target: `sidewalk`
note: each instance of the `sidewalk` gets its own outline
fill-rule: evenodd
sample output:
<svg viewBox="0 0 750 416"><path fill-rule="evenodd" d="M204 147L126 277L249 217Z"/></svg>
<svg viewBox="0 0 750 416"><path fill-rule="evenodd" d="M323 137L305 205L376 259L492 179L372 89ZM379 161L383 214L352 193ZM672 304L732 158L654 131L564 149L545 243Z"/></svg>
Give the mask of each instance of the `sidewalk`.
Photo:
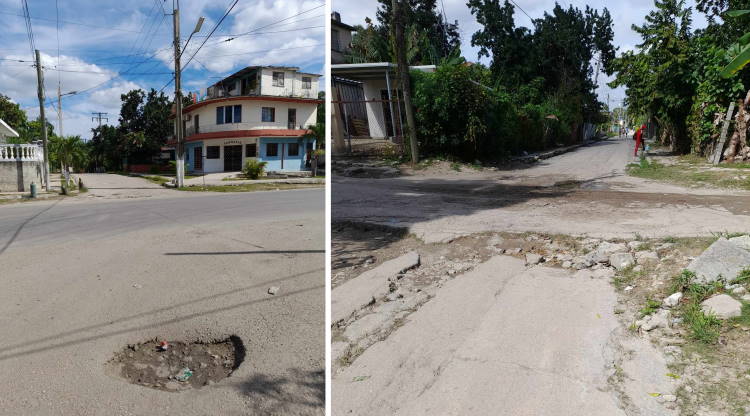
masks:
<svg viewBox="0 0 750 416"><path fill-rule="evenodd" d="M203 185L212 186L244 185L249 184L275 183L298 184L325 184L325 178L314 178L310 177L302 178L263 179L252 180L248 179L224 180L222 179L229 177L234 177L237 173L225 172L217 173L206 174L205 176L197 177L185 180L185 186L199 186Z"/></svg>

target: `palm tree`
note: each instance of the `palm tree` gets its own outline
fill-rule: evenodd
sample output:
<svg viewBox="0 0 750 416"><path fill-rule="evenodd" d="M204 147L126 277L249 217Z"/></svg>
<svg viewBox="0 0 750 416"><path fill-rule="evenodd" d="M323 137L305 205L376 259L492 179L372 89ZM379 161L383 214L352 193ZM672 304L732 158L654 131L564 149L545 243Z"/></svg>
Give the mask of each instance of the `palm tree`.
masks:
<svg viewBox="0 0 750 416"><path fill-rule="evenodd" d="M71 167L74 170L79 170L85 167L88 162L88 153L86 145L79 136L68 136L66 137L62 137L55 140L52 151L55 153L63 171L68 171Z"/></svg>

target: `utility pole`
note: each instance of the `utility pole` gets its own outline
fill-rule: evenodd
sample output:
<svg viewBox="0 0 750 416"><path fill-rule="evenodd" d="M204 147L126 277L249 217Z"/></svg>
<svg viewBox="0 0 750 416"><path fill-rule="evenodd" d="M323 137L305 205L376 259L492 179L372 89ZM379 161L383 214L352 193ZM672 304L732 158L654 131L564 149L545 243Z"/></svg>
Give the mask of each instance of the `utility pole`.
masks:
<svg viewBox="0 0 750 416"><path fill-rule="evenodd" d="M63 122L61 98L61 87L59 81L58 84L58 91L57 95L58 99L58 127L59 135L60 137L64 137L63 130Z"/></svg>
<svg viewBox="0 0 750 416"><path fill-rule="evenodd" d="M406 57L404 37L403 6L403 0L392 0L393 15L393 26L395 34L395 49L400 81L404 100L407 123L408 134L412 159L412 163L416 165L419 160L419 155L414 116L411 98L410 79L409 69Z"/></svg>
<svg viewBox="0 0 750 416"><path fill-rule="evenodd" d="M179 4L179 0L177 0L176 6L173 10L174 53L175 59L174 73L175 91L175 126L176 148L176 178L175 185L179 188L184 186L184 158L183 125L181 83L180 42Z"/></svg>
<svg viewBox="0 0 750 416"><path fill-rule="evenodd" d="M49 181L49 164L47 136L47 131L44 102L45 104L44 88L44 84L42 68L40 57L40 52L37 48L35 52L37 74L38 88L38 97L40 105L40 125L42 134L43 146L43 166L44 184L46 192L50 190Z"/></svg>
<svg viewBox="0 0 750 416"><path fill-rule="evenodd" d="M91 113L95 116L93 118L92 116L92 121L98 120L98 127L101 128L102 124L102 119L106 120L108 123L108 118L103 116L109 114L105 112L93 112Z"/></svg>

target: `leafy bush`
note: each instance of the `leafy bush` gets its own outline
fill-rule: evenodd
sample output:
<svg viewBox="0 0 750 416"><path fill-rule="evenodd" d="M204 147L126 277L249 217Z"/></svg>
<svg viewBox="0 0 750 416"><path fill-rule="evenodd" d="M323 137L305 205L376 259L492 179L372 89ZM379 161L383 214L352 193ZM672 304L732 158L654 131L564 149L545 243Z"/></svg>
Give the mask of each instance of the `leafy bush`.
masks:
<svg viewBox="0 0 750 416"><path fill-rule="evenodd" d="M263 176L267 162L265 162L254 160L248 160L243 168L242 173L247 177L251 179L257 179L261 176Z"/></svg>

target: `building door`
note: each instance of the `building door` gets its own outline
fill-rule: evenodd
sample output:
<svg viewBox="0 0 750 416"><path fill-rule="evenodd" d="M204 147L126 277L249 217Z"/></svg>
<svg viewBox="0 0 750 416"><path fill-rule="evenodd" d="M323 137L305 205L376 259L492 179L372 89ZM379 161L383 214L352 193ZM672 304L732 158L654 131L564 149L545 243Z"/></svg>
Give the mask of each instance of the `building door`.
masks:
<svg viewBox="0 0 750 416"><path fill-rule="evenodd" d="M288 108L288 129L292 130L296 128L296 109L292 108Z"/></svg>
<svg viewBox="0 0 750 416"><path fill-rule="evenodd" d="M224 146L224 171L240 171L242 168L242 145L233 145L231 146Z"/></svg>
<svg viewBox="0 0 750 416"><path fill-rule="evenodd" d="M202 170L202 146L198 147L194 147L194 162L193 167L194 165L194 170Z"/></svg>

